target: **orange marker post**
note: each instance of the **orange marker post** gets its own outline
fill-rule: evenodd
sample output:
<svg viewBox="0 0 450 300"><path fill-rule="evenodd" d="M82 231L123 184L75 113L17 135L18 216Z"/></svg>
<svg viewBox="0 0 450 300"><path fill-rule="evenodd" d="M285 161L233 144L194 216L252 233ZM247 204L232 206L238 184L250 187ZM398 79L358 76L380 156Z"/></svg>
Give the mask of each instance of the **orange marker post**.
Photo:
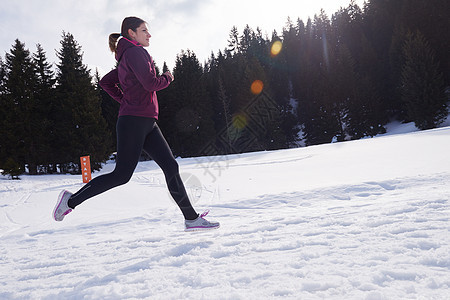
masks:
<svg viewBox="0 0 450 300"><path fill-rule="evenodd" d="M88 183L91 179L91 173L90 160L90 156L82 156L84 157L80 157L82 172L83 183Z"/></svg>

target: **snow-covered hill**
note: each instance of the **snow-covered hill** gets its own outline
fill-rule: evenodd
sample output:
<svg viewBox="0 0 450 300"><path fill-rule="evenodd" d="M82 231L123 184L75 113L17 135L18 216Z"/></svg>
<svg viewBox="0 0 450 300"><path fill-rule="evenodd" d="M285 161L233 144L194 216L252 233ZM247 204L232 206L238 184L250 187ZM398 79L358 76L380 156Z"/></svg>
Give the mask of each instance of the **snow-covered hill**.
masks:
<svg viewBox="0 0 450 300"><path fill-rule="evenodd" d="M200 213L203 208L211 209L209 218L222 222L219 230L203 233L184 233L182 214L168 196L162 173L153 162L141 162L129 184L107 192L82 204L61 223L54 222L50 216L60 189L75 191L81 187L81 177L69 175L25 176L19 181L0 180L0 299L279 299L446 299L450 293L450 184L450 126L434 130L384 136L370 139L295 149L218 157L180 159L179 163L189 192ZM111 171L114 165L109 163L99 174Z"/></svg>

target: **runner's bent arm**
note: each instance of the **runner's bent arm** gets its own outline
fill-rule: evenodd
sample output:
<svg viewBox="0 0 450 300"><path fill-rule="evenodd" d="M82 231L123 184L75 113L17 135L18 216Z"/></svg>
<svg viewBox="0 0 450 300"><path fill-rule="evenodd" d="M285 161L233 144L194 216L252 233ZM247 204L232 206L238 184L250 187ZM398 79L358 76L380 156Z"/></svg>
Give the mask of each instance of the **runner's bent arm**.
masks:
<svg viewBox="0 0 450 300"><path fill-rule="evenodd" d="M118 69L114 69L107 74L99 81L99 85L115 100L120 103L122 102L123 94L122 90L119 88Z"/></svg>

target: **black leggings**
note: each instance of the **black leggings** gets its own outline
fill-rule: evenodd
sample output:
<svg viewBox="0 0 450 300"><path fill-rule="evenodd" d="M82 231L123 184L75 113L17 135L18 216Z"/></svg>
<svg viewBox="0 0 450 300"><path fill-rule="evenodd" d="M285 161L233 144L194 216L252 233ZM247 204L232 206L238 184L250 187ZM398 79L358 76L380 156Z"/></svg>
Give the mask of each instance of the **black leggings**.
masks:
<svg viewBox="0 0 450 300"><path fill-rule="evenodd" d="M185 218L189 220L195 219L198 215L192 206L187 195L184 185L179 174L179 166L157 124L155 119L142 117L130 116L120 116L117 122L117 154L116 165L114 171L110 173L96 177L84 186L76 193L71 196L68 203L69 207L74 208L86 200L94 196L104 192L114 187L125 184L130 180L135 169L142 151L143 150L158 164L164 173L167 185L171 195L180 208Z"/></svg>

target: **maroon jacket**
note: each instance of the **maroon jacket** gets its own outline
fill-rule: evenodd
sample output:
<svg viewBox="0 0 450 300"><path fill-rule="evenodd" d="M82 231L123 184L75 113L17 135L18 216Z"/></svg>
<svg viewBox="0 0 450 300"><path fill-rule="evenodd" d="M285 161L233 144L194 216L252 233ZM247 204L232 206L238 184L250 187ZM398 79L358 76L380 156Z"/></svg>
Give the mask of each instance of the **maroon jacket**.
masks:
<svg viewBox="0 0 450 300"><path fill-rule="evenodd" d="M168 75L157 76L152 58L144 48L134 41L129 40L125 38L121 38L117 44L116 59L119 62L118 67L107 74L100 80L99 84L111 97L120 103L119 116L128 115L145 117L149 117L157 119L159 110L156 92L169 86L171 79ZM120 89L118 85L120 82Z"/></svg>

